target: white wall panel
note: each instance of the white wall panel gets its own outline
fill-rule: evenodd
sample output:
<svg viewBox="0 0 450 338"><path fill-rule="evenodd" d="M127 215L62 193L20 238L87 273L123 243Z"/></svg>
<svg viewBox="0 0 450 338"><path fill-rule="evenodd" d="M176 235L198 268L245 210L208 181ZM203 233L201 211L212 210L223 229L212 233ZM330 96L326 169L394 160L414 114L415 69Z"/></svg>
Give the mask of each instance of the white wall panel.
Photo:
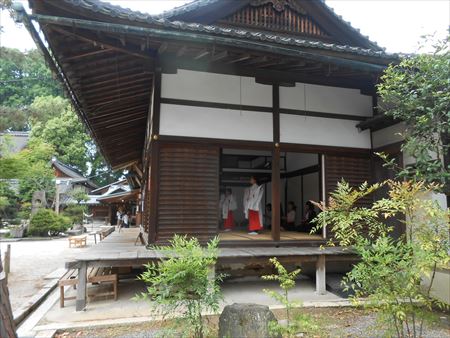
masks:
<svg viewBox="0 0 450 338"><path fill-rule="evenodd" d="M404 123L399 123L392 126L382 129L376 131L372 133L373 148L376 148L395 143L402 141L403 137L398 134L404 132L405 127Z"/></svg>
<svg viewBox="0 0 450 338"><path fill-rule="evenodd" d="M195 137L231 139L262 141L272 141L272 116L270 113L211 108L186 106L166 104L161 104L160 129L160 135Z"/></svg>
<svg viewBox="0 0 450 338"><path fill-rule="evenodd" d="M332 119L317 117L309 117L285 114L280 114L280 134L281 142L303 144L334 146L348 147L367 148L371 147L370 133L368 130L360 132L356 129L357 121Z"/></svg>
<svg viewBox="0 0 450 338"><path fill-rule="evenodd" d="M272 105L272 87L269 85L264 85L256 83L254 78L212 73L183 70L179 69L177 74L162 74L161 96L164 98L169 98L220 103L236 104L271 107Z"/></svg>
<svg viewBox="0 0 450 338"><path fill-rule="evenodd" d="M355 89L342 88L326 86L314 85L310 84L296 83L296 87L280 87L280 108L313 111L340 114L363 116L372 116L372 96L362 95L359 90Z"/></svg>

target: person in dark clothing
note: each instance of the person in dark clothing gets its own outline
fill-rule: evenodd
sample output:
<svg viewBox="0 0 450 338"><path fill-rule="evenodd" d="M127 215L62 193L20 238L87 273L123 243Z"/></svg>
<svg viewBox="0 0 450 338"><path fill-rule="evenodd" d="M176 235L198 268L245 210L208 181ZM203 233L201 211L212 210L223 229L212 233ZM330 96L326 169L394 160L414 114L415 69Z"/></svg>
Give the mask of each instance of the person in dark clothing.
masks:
<svg viewBox="0 0 450 338"><path fill-rule="evenodd" d="M307 201L305 205L306 209L306 211L302 220L301 225L300 231L310 233L314 225L313 220L317 215L317 214L314 209L314 205L309 201Z"/></svg>

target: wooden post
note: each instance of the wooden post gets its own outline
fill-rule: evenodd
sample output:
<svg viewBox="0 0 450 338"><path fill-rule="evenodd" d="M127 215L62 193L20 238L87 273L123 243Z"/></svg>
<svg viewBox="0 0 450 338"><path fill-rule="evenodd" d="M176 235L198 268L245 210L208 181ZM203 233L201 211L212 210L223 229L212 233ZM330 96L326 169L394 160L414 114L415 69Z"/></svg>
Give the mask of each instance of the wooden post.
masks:
<svg viewBox="0 0 450 338"><path fill-rule="evenodd" d="M149 223L148 233L149 235L148 242L153 244L156 240L157 228L158 190L159 182L159 140L160 111L161 97L161 82L162 80L161 67L159 63L159 58L155 62L155 67L153 87L151 120L150 145L150 178L149 176L150 183L148 187L150 191L146 191L150 194L150 202L148 207L150 208Z"/></svg>
<svg viewBox="0 0 450 338"><path fill-rule="evenodd" d="M78 283L77 287L76 306L76 311L81 311L85 309L86 305L86 299L87 277L87 262L83 261L78 269Z"/></svg>
<svg viewBox="0 0 450 338"><path fill-rule="evenodd" d="M6 277L7 278L10 272L10 268L11 250L11 245L9 244L7 244L7 248L5 253L4 266L4 270Z"/></svg>
<svg viewBox="0 0 450 338"><path fill-rule="evenodd" d="M273 137L274 147L272 153L272 201L272 216L271 233L273 241L280 241L280 216L281 218L280 209L280 140L280 124L279 101L279 85L274 83L273 88Z"/></svg>
<svg viewBox="0 0 450 338"><path fill-rule="evenodd" d="M320 295L325 295L326 293L326 262L325 255L319 255L316 264L316 293Z"/></svg>
<svg viewBox="0 0 450 338"><path fill-rule="evenodd" d="M3 266L0 252L0 337L13 338L17 337L15 331L15 326L13 318L12 309L10 303L5 271L3 270Z"/></svg>

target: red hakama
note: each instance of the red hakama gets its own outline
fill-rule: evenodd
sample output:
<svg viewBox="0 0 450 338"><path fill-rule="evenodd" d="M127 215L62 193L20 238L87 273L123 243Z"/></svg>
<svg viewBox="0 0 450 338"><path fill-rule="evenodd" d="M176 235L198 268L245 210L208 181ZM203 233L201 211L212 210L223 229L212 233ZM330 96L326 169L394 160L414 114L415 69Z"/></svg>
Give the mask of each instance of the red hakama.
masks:
<svg viewBox="0 0 450 338"><path fill-rule="evenodd" d="M224 228L226 229L230 229L234 228L234 219L233 212L230 210L229 209L227 217L224 222Z"/></svg>
<svg viewBox="0 0 450 338"><path fill-rule="evenodd" d="M249 209L248 211L249 227L249 231L259 231L263 228L261 224L259 215L259 211L257 211Z"/></svg>

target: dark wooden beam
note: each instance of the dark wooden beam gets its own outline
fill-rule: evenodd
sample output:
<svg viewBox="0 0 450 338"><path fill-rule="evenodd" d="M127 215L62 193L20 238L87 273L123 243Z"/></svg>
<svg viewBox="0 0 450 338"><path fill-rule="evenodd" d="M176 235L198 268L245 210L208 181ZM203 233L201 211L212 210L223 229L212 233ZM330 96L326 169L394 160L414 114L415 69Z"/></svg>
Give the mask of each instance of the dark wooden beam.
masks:
<svg viewBox="0 0 450 338"><path fill-rule="evenodd" d="M223 51L212 56L211 60L212 62L216 62L225 58L228 56L228 51L224 50L226 51Z"/></svg>
<svg viewBox="0 0 450 338"><path fill-rule="evenodd" d="M62 60L65 62L70 61L77 60L81 58L87 57L104 53L112 51L112 49L108 48L103 48L105 49L101 49L90 51L84 52L80 54L75 55L68 57L62 57Z"/></svg>
<svg viewBox="0 0 450 338"><path fill-rule="evenodd" d="M109 39L106 41L99 41L97 37L96 39L93 34L77 31L76 33L68 31L62 28L53 26L50 29L58 32L65 35L77 37L80 40L93 43L101 46L127 54L142 58L148 59L152 59L151 55L146 53L142 53L139 48L135 48L130 46L125 47L123 44L120 45Z"/></svg>
<svg viewBox="0 0 450 338"><path fill-rule="evenodd" d="M235 56L237 57L230 60L231 61L226 62L226 64L230 64L237 63L250 59L252 56L249 54L243 54L245 55Z"/></svg>
<svg viewBox="0 0 450 338"><path fill-rule="evenodd" d="M280 114L279 109L280 105L279 92L279 86L275 83L272 87L273 111L273 139L272 162L272 192L271 190L272 198L272 215L271 234L274 241L280 241L280 220L281 216L280 203Z"/></svg>

